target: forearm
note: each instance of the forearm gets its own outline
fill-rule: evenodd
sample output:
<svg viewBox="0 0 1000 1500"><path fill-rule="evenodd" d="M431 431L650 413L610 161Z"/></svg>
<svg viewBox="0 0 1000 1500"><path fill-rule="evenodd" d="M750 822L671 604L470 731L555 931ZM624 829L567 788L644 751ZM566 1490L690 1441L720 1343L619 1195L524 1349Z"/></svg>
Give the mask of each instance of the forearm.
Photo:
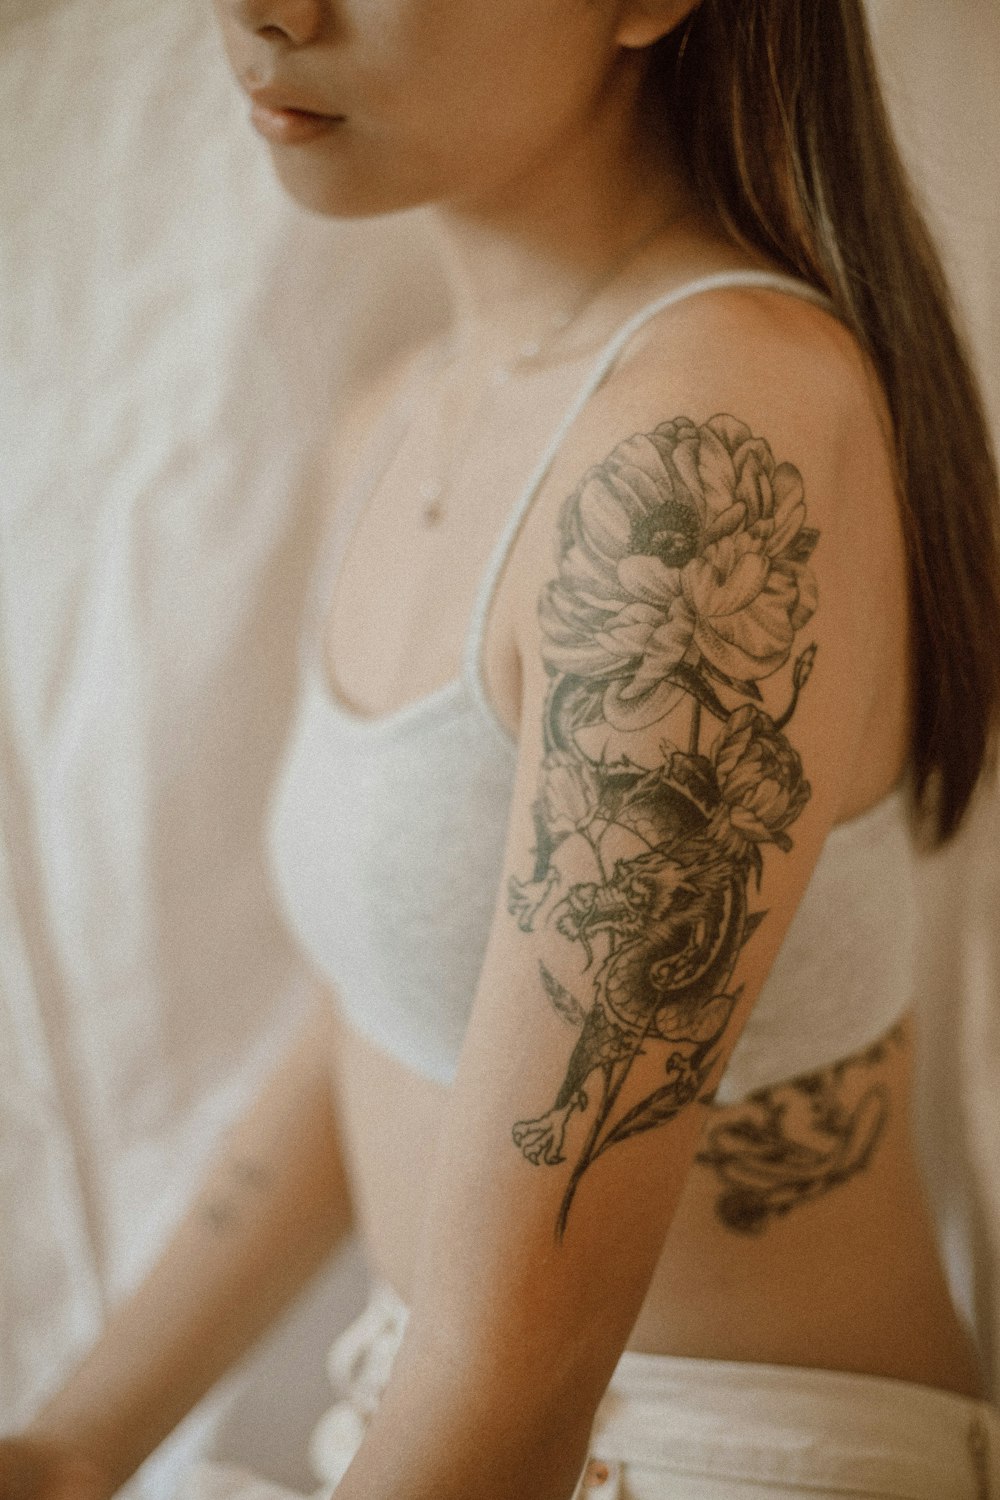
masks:
<svg viewBox="0 0 1000 1500"><path fill-rule="evenodd" d="M455 1086L454 1108L439 1142L435 1176L427 1201L407 1328L386 1392L354 1463L336 1493L336 1500L558 1500L569 1500L584 1465L593 1421L645 1296L685 1178L656 1152L633 1150L627 1172L603 1180L602 1214L577 1218L573 1234L554 1246L551 1228L563 1189L557 1180L532 1178L540 1207L530 1215L518 1214L520 1162L503 1160L504 1118L488 1098L481 1098L477 1115L457 1094L463 1088L474 1094L489 1068L468 1050L468 1072ZM692 1111L662 1126L681 1162L691 1156L700 1128L700 1115ZM516 1045L504 1038L495 1051L517 1059Z"/></svg>
<svg viewBox="0 0 1000 1500"><path fill-rule="evenodd" d="M592 1416L582 1417L574 1402L561 1411L548 1397L543 1376L536 1383L537 1401L527 1409L502 1390L467 1389L456 1401L442 1400L425 1388L405 1395L378 1413L356 1458L335 1492L334 1500L511 1500L570 1500L586 1459Z"/></svg>
<svg viewBox="0 0 1000 1500"><path fill-rule="evenodd" d="M295 1046L238 1124L228 1133L190 1208L148 1278L113 1318L97 1346L30 1424L30 1434L56 1437L94 1453L117 1489L225 1372L252 1346L336 1246L350 1226L350 1208L330 1090L330 1061L322 1014L318 1008Z"/></svg>
<svg viewBox="0 0 1000 1500"><path fill-rule="evenodd" d="M611 1374L609 1365L594 1360L594 1340L583 1335L553 1340L529 1297L489 1308L490 1297L466 1318L458 1304L449 1310L446 1298L432 1308L425 1299L415 1304L386 1389L359 1452L336 1493L336 1500L507 1500L569 1500L585 1460L594 1416Z"/></svg>

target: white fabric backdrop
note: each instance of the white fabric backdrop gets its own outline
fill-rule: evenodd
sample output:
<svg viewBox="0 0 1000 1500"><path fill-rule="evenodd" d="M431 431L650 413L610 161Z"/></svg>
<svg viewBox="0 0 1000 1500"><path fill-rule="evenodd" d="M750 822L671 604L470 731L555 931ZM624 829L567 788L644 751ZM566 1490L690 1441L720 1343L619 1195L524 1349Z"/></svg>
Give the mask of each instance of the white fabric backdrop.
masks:
<svg viewBox="0 0 1000 1500"><path fill-rule="evenodd" d="M273 184L264 147L248 130L202 0L150 6L145 0L6 1L0 8L0 631L0 809L0 1427L20 1422L101 1329L107 1309L136 1281L182 1207L211 1144L275 1056L303 1008L303 975L272 908L260 846L260 812L289 709L299 602L318 506L316 451L329 437L342 376L412 327L419 300L397 288L390 268L404 229L380 226L377 280L364 234L296 214ZM355 308L379 298L383 316L357 336ZM297 1416L272 1412L271 1445L286 1443ZM148 1493L170 1493L169 1464L143 1477Z"/></svg>
<svg viewBox="0 0 1000 1500"><path fill-rule="evenodd" d="M137 1280L177 1215L220 1128L236 1113L302 1010L304 975L274 916L261 857L259 814L289 709L297 612L321 500L316 456L333 427L341 383L360 362L372 362L438 307L439 284L413 221L337 227L298 214L280 197L227 78L202 0L6 0L0 18L0 727L0 1428L22 1421L99 1331L108 1308ZM925 1132L938 1204L978 1213L974 1269L957 1231L948 1238L956 1277L985 1327L1000 1233L1000 1112L993 1080L1000 1061L998 799L992 800L959 846L927 871L923 1000L928 1013ZM991 0L875 0L872 8L906 147L932 204L973 331L993 410L1000 419L1000 316L998 312L1000 21ZM302 1489L310 1486L295 1453L322 1396L317 1377L319 1350L358 1295L358 1267L348 1263L300 1311L227 1396L231 1410L216 1448ZM169 1494L183 1443L131 1487L149 1498Z"/></svg>

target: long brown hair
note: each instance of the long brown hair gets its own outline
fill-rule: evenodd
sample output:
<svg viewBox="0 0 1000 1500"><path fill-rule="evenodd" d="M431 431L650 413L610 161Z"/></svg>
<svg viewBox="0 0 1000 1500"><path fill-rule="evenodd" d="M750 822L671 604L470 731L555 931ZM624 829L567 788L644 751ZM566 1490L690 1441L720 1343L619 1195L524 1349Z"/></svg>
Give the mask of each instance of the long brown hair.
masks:
<svg viewBox="0 0 1000 1500"><path fill-rule="evenodd" d="M826 293L869 357L884 389L893 426L896 470L909 559L913 641L912 682L914 711L911 750L917 805L932 842L943 842L955 832L985 767L992 765L1000 706L1000 492L983 403L961 338L945 276L899 156L880 89L861 0L702 0L686 22L654 47L649 82L696 188L732 236Z"/></svg>

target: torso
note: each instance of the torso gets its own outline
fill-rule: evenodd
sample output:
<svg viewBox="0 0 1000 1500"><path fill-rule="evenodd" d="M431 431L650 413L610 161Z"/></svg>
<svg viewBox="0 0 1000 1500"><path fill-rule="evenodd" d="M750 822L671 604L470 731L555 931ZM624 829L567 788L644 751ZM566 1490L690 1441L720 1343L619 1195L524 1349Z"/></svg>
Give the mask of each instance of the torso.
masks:
<svg viewBox="0 0 1000 1500"><path fill-rule="evenodd" d="M889 1088L893 1108L887 1130L867 1171L811 1204L799 1206L755 1236L736 1234L717 1219L718 1184L708 1168L694 1167L628 1346L642 1352L848 1370L898 1378L970 1395L982 1395L975 1360L949 1300L914 1163L907 1118L910 1027L905 1042L894 1046L884 1065L865 1073L865 1090L880 1083ZM426 1197L447 1090L414 1074L341 1023L335 1030L333 1069L360 1230L371 1267L407 1301L412 1283L416 1235ZM711 1126L740 1117L738 1108L712 1111Z"/></svg>
<svg viewBox="0 0 1000 1500"><path fill-rule="evenodd" d="M843 1369L901 1378L976 1396L981 1390L975 1359L950 1302L914 1161L908 1121L913 1026L908 1023L882 1053L844 1074L838 1098L847 1111L874 1093L890 1102L879 1145L863 1171L770 1219L758 1233L737 1232L719 1219L720 1178L710 1164L695 1165L628 1346L638 1351ZM486 454L472 451L455 478L446 520L428 529L399 464L390 470L361 516L338 580L324 638L328 677L338 696L362 715L377 717L431 693L454 677L478 578L532 457L553 425L554 406L539 398L547 380L540 376L521 398L521 421L494 423ZM332 1065L360 1227L372 1268L408 1300L416 1240L448 1090L409 1070L342 1022L336 1025ZM896 783L906 756L906 704L903 689L882 697L841 813L846 820L880 799ZM512 623L520 580L515 549L491 610L484 659L486 681L498 715L516 732L521 678ZM706 1112L705 1138L746 1116L745 1105ZM905 630L901 623L887 682L905 682ZM905 591L900 568L890 609L905 618ZM562 378L570 390L578 372L570 365L547 387L550 399ZM504 401L516 408L519 394L511 390ZM499 435L516 431L516 443Z"/></svg>

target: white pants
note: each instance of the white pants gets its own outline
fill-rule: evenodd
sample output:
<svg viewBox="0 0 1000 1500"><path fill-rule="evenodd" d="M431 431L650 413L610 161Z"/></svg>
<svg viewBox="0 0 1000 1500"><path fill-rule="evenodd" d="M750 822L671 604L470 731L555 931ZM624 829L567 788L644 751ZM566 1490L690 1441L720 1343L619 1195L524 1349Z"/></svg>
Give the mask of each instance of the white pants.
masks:
<svg viewBox="0 0 1000 1500"><path fill-rule="evenodd" d="M573 1500L893 1500L1000 1500L1000 1416L991 1405L904 1381L811 1369L624 1353L595 1417L588 1458ZM385 1387L406 1325L407 1309L388 1286L377 1285L364 1312L333 1344L327 1361L331 1380L342 1399L328 1410L313 1434L309 1456L322 1486L314 1500L329 1496L350 1464ZM231 1468L201 1464L182 1491L183 1500L277 1500L288 1493Z"/></svg>

